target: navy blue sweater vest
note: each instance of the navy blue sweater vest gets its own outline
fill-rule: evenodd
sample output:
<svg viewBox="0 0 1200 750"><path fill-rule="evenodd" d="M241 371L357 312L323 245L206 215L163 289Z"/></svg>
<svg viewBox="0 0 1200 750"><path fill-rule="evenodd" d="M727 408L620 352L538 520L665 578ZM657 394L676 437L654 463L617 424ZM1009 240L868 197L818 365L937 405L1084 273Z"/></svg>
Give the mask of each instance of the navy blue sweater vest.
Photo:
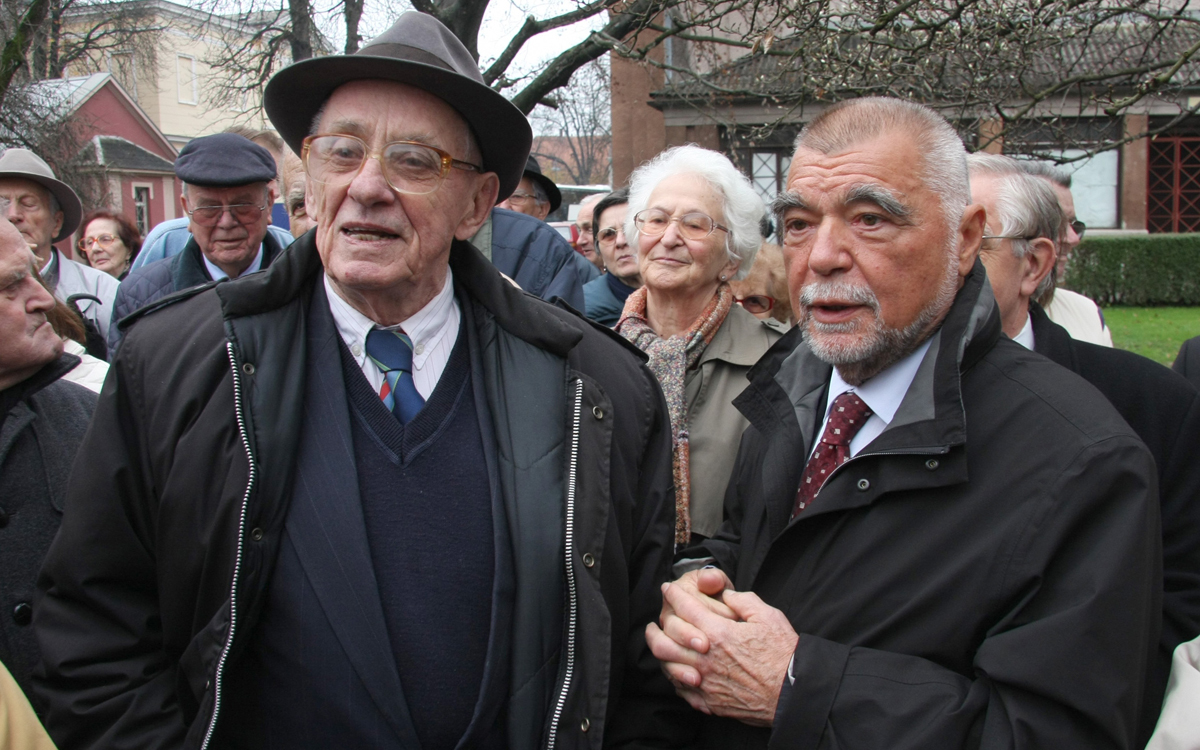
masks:
<svg viewBox="0 0 1200 750"><path fill-rule="evenodd" d="M363 512L369 544L390 639L408 706L423 748L452 750L463 736L475 710L487 656L494 571L493 523L489 481L471 383L467 336L462 333L443 374L422 411L404 426L383 406L345 347L341 348Z"/></svg>

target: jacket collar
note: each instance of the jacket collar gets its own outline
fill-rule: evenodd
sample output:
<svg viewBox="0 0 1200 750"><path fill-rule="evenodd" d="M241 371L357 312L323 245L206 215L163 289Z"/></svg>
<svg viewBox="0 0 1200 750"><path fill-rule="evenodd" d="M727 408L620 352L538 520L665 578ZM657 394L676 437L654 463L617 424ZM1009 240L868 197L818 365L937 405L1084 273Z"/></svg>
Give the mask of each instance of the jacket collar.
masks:
<svg viewBox="0 0 1200 750"><path fill-rule="evenodd" d="M493 316L502 328L525 342L564 357L582 338L583 333L560 318L561 313L521 291L505 280L487 260L470 243L455 240L451 248L449 263L458 286ZM277 308L299 296L310 282L314 282L323 268L316 246L315 231L310 231L295 242L264 271L217 285L216 289L227 319L257 314Z"/></svg>
<svg viewBox="0 0 1200 750"><path fill-rule="evenodd" d="M964 282L941 326L934 333L928 350L890 425L871 445L867 452L916 452L926 450L945 452L949 447L965 443L965 417L961 391L961 376L995 345L1001 333L999 312L981 263L977 260ZM799 327L792 328L750 371L751 386L733 403L757 427L767 435L783 426L798 430L808 450L818 416L816 410L824 406L822 395L828 383L832 367L818 359L804 342Z"/></svg>
<svg viewBox="0 0 1200 750"><path fill-rule="evenodd" d="M1044 309L1035 302L1031 301L1029 310L1034 336L1034 350L1054 362L1069 369L1076 370L1074 358L1073 341L1069 333L1062 327L1051 321Z"/></svg>
<svg viewBox="0 0 1200 750"><path fill-rule="evenodd" d="M177 256L172 269L172 277L174 289L181 290L208 284L213 279L208 271L198 244L193 236L189 236L188 242ZM283 248L269 230L262 240L263 256L261 268L266 269L281 255Z"/></svg>
<svg viewBox="0 0 1200 750"><path fill-rule="evenodd" d="M44 366L28 378L0 392L0 423L4 422L4 417L18 404L61 378L80 363L80 358L64 352L55 360Z"/></svg>
<svg viewBox="0 0 1200 750"><path fill-rule="evenodd" d="M731 308L726 318L700 357L699 364L712 360L721 360L737 366L751 367L759 360L761 353L768 349L775 339L764 323L735 303Z"/></svg>

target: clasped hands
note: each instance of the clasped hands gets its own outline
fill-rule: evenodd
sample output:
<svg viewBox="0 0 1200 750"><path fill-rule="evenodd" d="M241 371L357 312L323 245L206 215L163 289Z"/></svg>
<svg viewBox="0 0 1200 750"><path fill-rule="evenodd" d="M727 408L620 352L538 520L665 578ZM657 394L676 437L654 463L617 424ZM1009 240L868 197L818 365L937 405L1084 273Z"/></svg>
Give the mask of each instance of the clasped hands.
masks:
<svg viewBox="0 0 1200 750"><path fill-rule="evenodd" d="M646 628L647 643L679 695L698 711L740 720L756 726L772 726L780 692L799 637L782 611L769 606L752 592L736 592L726 574L719 570L710 568L689 572L677 580L663 585L663 604L659 624L651 623Z"/></svg>

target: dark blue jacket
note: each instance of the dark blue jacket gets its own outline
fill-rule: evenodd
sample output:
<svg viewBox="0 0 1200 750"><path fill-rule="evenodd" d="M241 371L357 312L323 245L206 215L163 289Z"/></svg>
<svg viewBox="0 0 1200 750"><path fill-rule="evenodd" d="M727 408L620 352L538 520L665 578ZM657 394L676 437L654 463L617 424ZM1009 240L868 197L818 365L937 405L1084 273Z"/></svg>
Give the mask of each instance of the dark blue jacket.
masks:
<svg viewBox="0 0 1200 750"><path fill-rule="evenodd" d="M108 338L108 350L110 360L114 357L122 336L122 330L118 323L131 313L172 293L210 283L212 279L204 263L200 248L192 236L179 254L153 262L129 272L118 288L114 303ZM262 263L263 270L280 255L284 248L269 231L263 238L264 253Z"/></svg>
<svg viewBox="0 0 1200 750"><path fill-rule="evenodd" d="M548 224L528 215L497 208L491 213L492 229L490 259L495 267L518 284L525 291L546 300L559 296L576 310L584 309L583 285L599 274L594 265L573 250L568 242ZM480 248L486 255L488 248Z"/></svg>

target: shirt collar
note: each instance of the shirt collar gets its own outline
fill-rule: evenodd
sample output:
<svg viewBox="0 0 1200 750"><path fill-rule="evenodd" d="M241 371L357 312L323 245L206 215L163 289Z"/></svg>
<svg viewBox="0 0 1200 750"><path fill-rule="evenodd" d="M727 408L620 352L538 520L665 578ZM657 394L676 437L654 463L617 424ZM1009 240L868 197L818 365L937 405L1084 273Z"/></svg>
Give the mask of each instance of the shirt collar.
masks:
<svg viewBox="0 0 1200 750"><path fill-rule="evenodd" d="M387 330L403 329L413 345L413 365L420 369L434 347L446 333L447 324L451 319L455 303L454 299L452 272L448 269L443 289L422 308L407 319L395 326L379 326L372 320L354 308L336 292L327 274L323 277L331 312L340 335L350 348L355 360L365 359L365 338L375 326Z"/></svg>
<svg viewBox="0 0 1200 750"><path fill-rule="evenodd" d="M210 276L212 280L217 281L229 278L228 274L210 261L202 252L201 256ZM264 253L264 248L261 243L259 250L251 264L242 272L241 277L261 270Z"/></svg>
<svg viewBox="0 0 1200 750"><path fill-rule="evenodd" d="M888 424L892 421L919 368L921 363L931 344L931 337L921 344L916 350L858 386L852 386L844 381L835 366L832 372L826 406L826 420L833 402L836 397L847 391L854 391L871 410L873 414Z"/></svg>
<svg viewBox="0 0 1200 750"><path fill-rule="evenodd" d="M1033 329L1031 316L1028 316L1026 322L1022 329L1013 340L1027 349L1033 351L1035 348L1035 335Z"/></svg>

